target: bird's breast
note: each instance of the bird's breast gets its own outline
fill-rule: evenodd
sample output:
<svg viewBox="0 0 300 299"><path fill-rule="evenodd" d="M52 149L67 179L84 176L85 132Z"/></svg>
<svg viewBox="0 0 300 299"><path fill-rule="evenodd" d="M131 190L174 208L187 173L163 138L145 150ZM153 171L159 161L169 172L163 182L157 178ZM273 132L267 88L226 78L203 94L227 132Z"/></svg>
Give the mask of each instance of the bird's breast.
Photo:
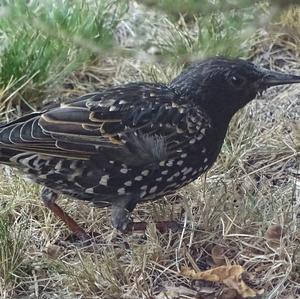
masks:
<svg viewBox="0 0 300 299"><path fill-rule="evenodd" d="M191 142L189 146L172 157L159 162L155 165L140 165L135 167L131 167L127 165L119 165L112 160L112 167L106 170L99 180L99 184L84 191L90 194L94 194L96 198L108 192L116 196L126 196L131 194L143 201L148 200L155 199L167 194L173 193L173 192L196 179L210 168L216 159L220 150L222 142L213 136L206 135L199 139L195 138L195 142Z"/></svg>

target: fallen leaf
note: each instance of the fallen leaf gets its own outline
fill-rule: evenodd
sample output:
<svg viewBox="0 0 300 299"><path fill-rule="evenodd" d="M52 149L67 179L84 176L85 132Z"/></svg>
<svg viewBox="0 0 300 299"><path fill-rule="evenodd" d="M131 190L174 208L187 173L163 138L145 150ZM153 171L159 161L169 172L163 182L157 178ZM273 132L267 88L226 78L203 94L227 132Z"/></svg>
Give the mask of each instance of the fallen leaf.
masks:
<svg viewBox="0 0 300 299"><path fill-rule="evenodd" d="M184 286L178 286L180 287L172 286L164 286L164 288L156 297L157 299L161 299L186 298L196 297L197 295L197 291L191 289Z"/></svg>
<svg viewBox="0 0 300 299"><path fill-rule="evenodd" d="M212 249L211 251L211 255L212 259L215 264L215 265L219 266L224 265L226 264L225 253L225 248L223 246L219 245L215 245Z"/></svg>
<svg viewBox="0 0 300 299"><path fill-rule="evenodd" d="M273 224L275 225L271 225L267 230L265 234L265 237L269 246L273 248L278 248L280 245L280 241L284 234L284 232L283 227L279 224Z"/></svg>
<svg viewBox="0 0 300 299"><path fill-rule="evenodd" d="M49 244L46 248L46 250L45 251L48 256L53 259L57 259L62 253L62 248L59 246L53 244Z"/></svg>
<svg viewBox="0 0 300 299"><path fill-rule="evenodd" d="M234 289L229 288L225 288L222 292L218 297L218 299L234 299L238 298L238 292Z"/></svg>
<svg viewBox="0 0 300 299"><path fill-rule="evenodd" d="M258 295L262 294L265 290L256 291L252 289L246 285L242 278L242 273L246 271L239 265L230 265L228 266L222 266L205 271L197 272L193 269L183 268L181 274L192 279L201 280L199 279L214 282L222 282L228 287L237 291L239 295L243 298L251 297L255 297Z"/></svg>
<svg viewBox="0 0 300 299"><path fill-rule="evenodd" d="M245 271L241 275L242 279L246 284L248 286L252 288L258 288L261 284L261 283L260 279L257 279L253 273L249 273Z"/></svg>

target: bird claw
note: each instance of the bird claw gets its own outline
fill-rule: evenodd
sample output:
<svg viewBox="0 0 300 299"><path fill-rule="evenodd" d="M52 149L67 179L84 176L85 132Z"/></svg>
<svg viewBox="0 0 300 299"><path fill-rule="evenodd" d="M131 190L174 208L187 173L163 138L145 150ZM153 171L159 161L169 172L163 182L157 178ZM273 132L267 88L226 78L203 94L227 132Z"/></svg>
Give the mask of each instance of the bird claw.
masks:
<svg viewBox="0 0 300 299"><path fill-rule="evenodd" d="M120 231L124 231L132 221L132 219L129 212L125 209L122 207L117 206L113 206L112 209L112 218L111 216L112 226L115 228Z"/></svg>
<svg viewBox="0 0 300 299"><path fill-rule="evenodd" d="M159 222L155 222L156 228L160 233L164 233L169 231L170 230L176 230L180 228L181 227L179 223L175 221L163 221ZM129 233L135 231L145 231L147 227L148 223L146 222L130 222L127 226L125 230L121 230L122 233Z"/></svg>
<svg viewBox="0 0 300 299"><path fill-rule="evenodd" d="M66 242L70 243L75 244L79 243L85 245L89 245L93 243L95 243L96 237L97 239L100 235L99 233L91 231L92 232L82 234L74 233L69 234L63 241Z"/></svg>

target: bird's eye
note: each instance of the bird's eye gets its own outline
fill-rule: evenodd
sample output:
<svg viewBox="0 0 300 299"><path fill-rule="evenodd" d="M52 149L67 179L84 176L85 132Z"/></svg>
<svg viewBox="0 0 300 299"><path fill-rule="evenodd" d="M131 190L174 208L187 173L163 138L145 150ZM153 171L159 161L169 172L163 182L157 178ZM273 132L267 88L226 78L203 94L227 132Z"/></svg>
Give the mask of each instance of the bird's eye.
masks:
<svg viewBox="0 0 300 299"><path fill-rule="evenodd" d="M243 86L245 82L245 79L243 77L235 75L233 75L229 77L230 81L230 82L233 86L238 88Z"/></svg>

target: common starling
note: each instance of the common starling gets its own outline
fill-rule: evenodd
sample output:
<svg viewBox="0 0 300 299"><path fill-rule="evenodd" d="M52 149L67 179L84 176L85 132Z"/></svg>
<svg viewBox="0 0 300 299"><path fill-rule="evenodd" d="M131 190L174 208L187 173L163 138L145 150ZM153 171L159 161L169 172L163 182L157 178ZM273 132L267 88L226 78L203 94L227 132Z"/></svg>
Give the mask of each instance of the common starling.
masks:
<svg viewBox="0 0 300 299"><path fill-rule="evenodd" d="M41 196L46 206L65 222L78 237L86 239L89 235L54 202L60 193L82 200L94 203L98 207L112 206L112 224L116 229L125 230L130 220L130 213L138 203L162 197L193 181L213 165L221 149L230 120L235 113L268 87L285 84L300 83L300 76L284 74L261 68L247 61L221 58L213 58L192 64L168 85L144 82L127 84L88 94L52 108L24 116L0 127L0 162L18 168L35 182L44 186Z"/></svg>

